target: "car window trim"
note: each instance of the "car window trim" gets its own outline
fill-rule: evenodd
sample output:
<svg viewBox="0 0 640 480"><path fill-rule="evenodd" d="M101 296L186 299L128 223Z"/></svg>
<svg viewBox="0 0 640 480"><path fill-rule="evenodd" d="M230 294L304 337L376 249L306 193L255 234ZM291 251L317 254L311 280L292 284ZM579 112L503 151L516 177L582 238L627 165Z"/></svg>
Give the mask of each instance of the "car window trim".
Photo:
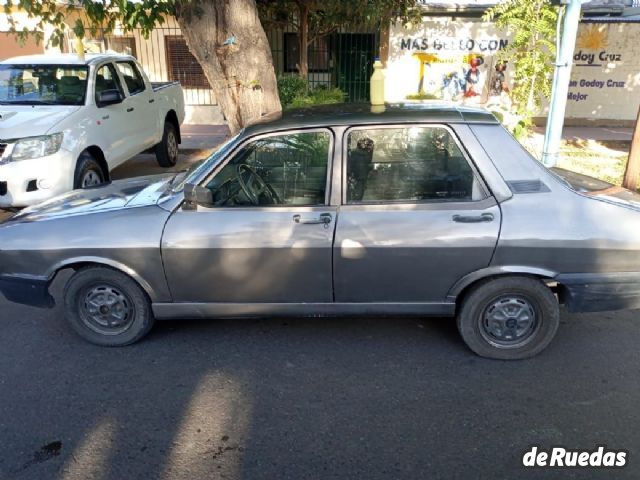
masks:
<svg viewBox="0 0 640 480"><path fill-rule="evenodd" d="M119 75L122 77L122 84L126 89L129 97L133 97L139 94L143 93L147 90L147 86L141 73L134 61L128 60L118 60L114 62ZM133 71L137 74L142 83L142 90L132 93L129 89L128 85L124 79L124 74L118 67L119 64L126 64L131 66Z"/></svg>
<svg viewBox="0 0 640 480"><path fill-rule="evenodd" d="M271 132L259 134L248 137L237 144L231 151L227 153L226 157L215 166L212 171L204 175L198 183L199 186L205 186L234 158L237 153L250 143L266 138L281 136L300 133L329 133L329 145L327 161L327 172L325 182L325 195L324 204L320 205L261 205L207 207L209 211L213 210L264 209L307 208L325 208L330 206L331 190L331 180L333 173L333 160L335 156L335 135L332 129L328 127L313 127Z"/></svg>
<svg viewBox="0 0 640 480"><path fill-rule="evenodd" d="M411 123L356 125L347 128L342 135L342 157L343 159L341 171L341 189L340 202L342 207L378 206L427 205L436 205L440 206L451 205L458 205L456 206L475 204L483 202L489 198L493 198L491 192L472 159L457 135L454 129L448 124L431 122L427 123L421 122ZM365 130L398 129L417 128L443 128L450 134L472 171L475 179L483 190L485 198L478 200L470 200L466 201L454 200L423 200L373 201L352 203L348 203L347 198L347 173L348 151L349 144L348 140L348 136L352 131Z"/></svg>

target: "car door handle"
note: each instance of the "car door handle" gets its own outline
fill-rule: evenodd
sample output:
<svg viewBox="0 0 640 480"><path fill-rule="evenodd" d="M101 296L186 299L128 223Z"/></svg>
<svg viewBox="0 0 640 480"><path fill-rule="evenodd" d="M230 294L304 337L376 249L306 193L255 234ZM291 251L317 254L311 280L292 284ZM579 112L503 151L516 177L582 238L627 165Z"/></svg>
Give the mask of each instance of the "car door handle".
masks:
<svg viewBox="0 0 640 480"><path fill-rule="evenodd" d="M150 99L149 98L148 103L154 103L155 101L155 99Z"/></svg>
<svg viewBox="0 0 640 480"><path fill-rule="evenodd" d="M294 215L293 218L294 222L298 224L307 224L305 225L322 224L327 225L331 223L332 219L331 214L325 214L320 215L319 217L311 218L306 218L298 214Z"/></svg>
<svg viewBox="0 0 640 480"><path fill-rule="evenodd" d="M454 215L452 218L453 221L459 223L475 223L490 222L494 220L494 215L490 213L483 213L482 215L476 216Z"/></svg>
<svg viewBox="0 0 640 480"><path fill-rule="evenodd" d="M126 109L127 112L131 112L135 110L135 108L134 107L130 107Z"/></svg>

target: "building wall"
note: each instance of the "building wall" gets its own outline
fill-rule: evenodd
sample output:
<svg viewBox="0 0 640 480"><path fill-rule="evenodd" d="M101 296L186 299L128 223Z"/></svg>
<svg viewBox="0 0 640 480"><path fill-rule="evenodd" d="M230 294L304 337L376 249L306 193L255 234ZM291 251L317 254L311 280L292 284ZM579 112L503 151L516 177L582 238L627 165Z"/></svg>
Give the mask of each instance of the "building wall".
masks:
<svg viewBox="0 0 640 480"><path fill-rule="evenodd" d="M395 102L407 100L408 96L422 92L428 96L468 104L484 105L497 99L490 93L499 51L507 47L511 38L509 33L497 30L493 24L472 18L457 19L450 17L425 17L423 23L406 27L400 24L391 25L390 33L390 51L387 66L386 100ZM640 23L584 23L580 25L567 109L567 124L596 123L614 125L632 124L636 118L640 104L640 43ZM471 58L481 56L484 62L479 68L478 83L474 85L475 96L464 96L465 80ZM508 64L505 76L507 82L511 82ZM544 117L546 112L542 111L539 116Z"/></svg>

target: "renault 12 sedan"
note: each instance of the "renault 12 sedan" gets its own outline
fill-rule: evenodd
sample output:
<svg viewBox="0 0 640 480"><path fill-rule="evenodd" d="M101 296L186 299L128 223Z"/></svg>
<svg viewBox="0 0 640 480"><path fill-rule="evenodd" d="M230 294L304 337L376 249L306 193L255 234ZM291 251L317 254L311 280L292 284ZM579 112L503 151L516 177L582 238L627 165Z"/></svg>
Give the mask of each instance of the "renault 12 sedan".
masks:
<svg viewBox="0 0 640 480"><path fill-rule="evenodd" d="M640 308L640 195L565 172L548 170L528 154L487 111L473 109L430 106L388 106L384 112L372 114L370 106L306 109L248 127L192 170L170 177L150 177L121 181L90 190L76 191L27 209L0 225L0 288L8 300L40 307L55 305L48 286L61 270L74 270L64 290L65 315L76 332L92 343L109 346L126 346L146 336L156 319L214 317L368 315L455 316L462 338L475 353L489 358L518 359L536 355L550 343L558 328L560 303L577 312Z"/></svg>

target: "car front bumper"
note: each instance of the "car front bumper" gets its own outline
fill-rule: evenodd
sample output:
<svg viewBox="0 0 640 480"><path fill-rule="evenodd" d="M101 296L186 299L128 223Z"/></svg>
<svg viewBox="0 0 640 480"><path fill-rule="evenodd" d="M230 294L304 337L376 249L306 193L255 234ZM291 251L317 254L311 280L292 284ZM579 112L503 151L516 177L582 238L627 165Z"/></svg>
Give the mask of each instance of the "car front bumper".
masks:
<svg viewBox="0 0 640 480"><path fill-rule="evenodd" d="M73 189L73 178L75 166L75 160L71 152L61 149L55 154L34 159L4 163L0 163L0 208L24 207L38 204L55 196Z"/></svg>

